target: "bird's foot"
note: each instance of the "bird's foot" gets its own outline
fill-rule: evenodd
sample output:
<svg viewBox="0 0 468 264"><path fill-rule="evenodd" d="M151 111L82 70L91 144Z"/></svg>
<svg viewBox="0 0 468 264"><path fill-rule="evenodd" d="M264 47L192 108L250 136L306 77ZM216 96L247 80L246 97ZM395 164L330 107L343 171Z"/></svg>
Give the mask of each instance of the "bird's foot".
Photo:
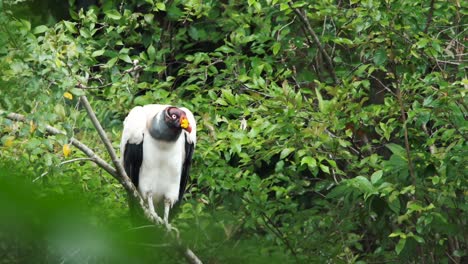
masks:
<svg viewBox="0 0 468 264"><path fill-rule="evenodd" d="M153 219L153 221L154 221L159 224L161 224L165 223L164 220L155 213L152 213L151 215Z"/></svg>
<svg viewBox="0 0 468 264"><path fill-rule="evenodd" d="M177 238L179 238L179 230L167 222L164 223L168 233L174 231L174 234L175 232Z"/></svg>

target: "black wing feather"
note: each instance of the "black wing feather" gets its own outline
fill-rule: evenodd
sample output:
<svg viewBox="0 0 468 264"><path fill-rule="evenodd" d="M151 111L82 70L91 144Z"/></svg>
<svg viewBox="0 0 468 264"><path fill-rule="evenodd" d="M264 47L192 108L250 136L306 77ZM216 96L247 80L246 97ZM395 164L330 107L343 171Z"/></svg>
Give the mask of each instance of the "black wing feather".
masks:
<svg viewBox="0 0 468 264"><path fill-rule="evenodd" d="M127 143L125 147L124 156L124 168L127 174L130 178L133 184L137 187L138 187L139 181L139 173L143 158L143 141L139 144L135 144Z"/></svg>
<svg viewBox="0 0 468 264"><path fill-rule="evenodd" d="M187 138L187 134L185 134L185 158L182 170L179 193L179 199L177 200L181 201L185 192L186 186L190 176L189 176L193 153L194 151L194 144L189 143Z"/></svg>

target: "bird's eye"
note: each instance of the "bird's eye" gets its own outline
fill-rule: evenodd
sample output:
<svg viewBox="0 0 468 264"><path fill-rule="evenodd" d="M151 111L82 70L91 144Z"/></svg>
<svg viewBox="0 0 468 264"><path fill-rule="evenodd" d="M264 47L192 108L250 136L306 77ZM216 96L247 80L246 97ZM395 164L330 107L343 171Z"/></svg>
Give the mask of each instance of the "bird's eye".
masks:
<svg viewBox="0 0 468 264"><path fill-rule="evenodd" d="M173 118L174 120L178 117L174 114L172 114L171 118L172 116L172 120Z"/></svg>

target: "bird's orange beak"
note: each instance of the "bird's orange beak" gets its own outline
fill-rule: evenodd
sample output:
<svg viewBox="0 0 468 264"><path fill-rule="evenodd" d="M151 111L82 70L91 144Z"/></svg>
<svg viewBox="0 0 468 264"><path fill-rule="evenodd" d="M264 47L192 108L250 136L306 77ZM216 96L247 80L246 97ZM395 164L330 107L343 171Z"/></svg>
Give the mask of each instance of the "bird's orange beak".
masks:
<svg viewBox="0 0 468 264"><path fill-rule="evenodd" d="M191 127L188 120L185 116L182 116L180 119L180 127L184 129L190 133L191 133L192 128Z"/></svg>

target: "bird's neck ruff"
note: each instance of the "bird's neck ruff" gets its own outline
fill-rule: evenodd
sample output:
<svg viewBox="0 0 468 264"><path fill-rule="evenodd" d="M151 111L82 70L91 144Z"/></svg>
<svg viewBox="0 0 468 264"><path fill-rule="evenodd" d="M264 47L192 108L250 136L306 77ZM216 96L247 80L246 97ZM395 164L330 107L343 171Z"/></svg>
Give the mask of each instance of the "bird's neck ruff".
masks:
<svg viewBox="0 0 468 264"><path fill-rule="evenodd" d="M164 110L155 115L151 121L149 128L149 132L152 137L157 140L169 141L171 142L176 141L181 133L181 129L179 128L169 126L165 120L164 115L166 110Z"/></svg>

